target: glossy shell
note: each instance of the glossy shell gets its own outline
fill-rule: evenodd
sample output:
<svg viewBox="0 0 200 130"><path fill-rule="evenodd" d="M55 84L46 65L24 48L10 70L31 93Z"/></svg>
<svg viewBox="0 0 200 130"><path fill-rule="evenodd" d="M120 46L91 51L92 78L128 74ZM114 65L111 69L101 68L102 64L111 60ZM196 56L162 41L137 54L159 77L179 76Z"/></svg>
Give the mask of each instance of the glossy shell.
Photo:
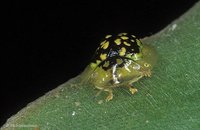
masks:
<svg viewBox="0 0 200 130"><path fill-rule="evenodd" d="M133 35L129 35L126 33L122 33L115 36L109 35L108 35L104 38L97 49L90 65L91 65L92 68L101 67L105 70L107 70L111 68L113 66L117 64L119 64L119 67L123 67L123 66L127 59L131 59L135 61L136 61L142 58L142 54L141 51L143 46L140 40L138 39ZM123 62L119 62L116 60L120 59Z"/></svg>

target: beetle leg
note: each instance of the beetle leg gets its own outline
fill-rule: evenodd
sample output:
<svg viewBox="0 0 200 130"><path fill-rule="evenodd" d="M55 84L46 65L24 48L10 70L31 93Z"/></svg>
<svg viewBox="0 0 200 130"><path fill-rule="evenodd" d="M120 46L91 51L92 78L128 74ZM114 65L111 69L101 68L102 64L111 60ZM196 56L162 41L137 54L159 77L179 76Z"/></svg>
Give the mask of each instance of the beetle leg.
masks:
<svg viewBox="0 0 200 130"><path fill-rule="evenodd" d="M107 97L106 96L106 101L109 101L113 99L113 93L111 88L107 88L99 87L95 87L99 89L99 92L97 92L96 97L99 95L101 95L99 94L103 91L105 91L109 93Z"/></svg>
<svg viewBox="0 0 200 130"><path fill-rule="evenodd" d="M147 77L151 77L151 73L152 75L151 69L145 69L147 70L143 69L142 68L141 72L143 76Z"/></svg>
<svg viewBox="0 0 200 130"><path fill-rule="evenodd" d="M113 94L112 89L106 88L108 89L104 89L105 92L106 90L109 94L106 98L106 102L107 102L113 99Z"/></svg>
<svg viewBox="0 0 200 130"><path fill-rule="evenodd" d="M133 86L129 85L129 92L130 90L131 94L134 94L139 91L137 89L132 87Z"/></svg>
<svg viewBox="0 0 200 130"><path fill-rule="evenodd" d="M95 97L99 96L103 90L102 89L100 90L96 93Z"/></svg>

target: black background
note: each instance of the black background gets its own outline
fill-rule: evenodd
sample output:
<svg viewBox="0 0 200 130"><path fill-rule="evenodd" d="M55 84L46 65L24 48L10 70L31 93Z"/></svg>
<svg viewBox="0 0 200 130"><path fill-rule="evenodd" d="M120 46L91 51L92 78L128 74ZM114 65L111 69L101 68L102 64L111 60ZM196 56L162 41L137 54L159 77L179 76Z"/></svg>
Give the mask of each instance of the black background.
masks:
<svg viewBox="0 0 200 130"><path fill-rule="evenodd" d="M150 0L139 0L130 2L122 1L110 3L108 2L72 2L64 0L44 3L46 2L12 2L5 4L6 9L3 12L4 14L1 20L3 22L1 30L3 33L1 40L1 77L0 97L1 101L0 120L2 126L6 119L27 105L28 103L33 101L64 82L82 72L90 60L101 39L107 34L126 32L132 33L140 38L154 34L163 28L190 8L198 0L177 0L172 1Z"/></svg>

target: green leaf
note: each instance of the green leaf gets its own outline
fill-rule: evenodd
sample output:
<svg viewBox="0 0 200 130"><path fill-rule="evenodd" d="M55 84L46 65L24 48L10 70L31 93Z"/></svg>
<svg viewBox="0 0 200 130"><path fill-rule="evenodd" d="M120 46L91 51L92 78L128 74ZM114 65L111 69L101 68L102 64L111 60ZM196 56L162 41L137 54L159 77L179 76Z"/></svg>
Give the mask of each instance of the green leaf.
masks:
<svg viewBox="0 0 200 130"><path fill-rule="evenodd" d="M164 30L153 36L143 39L143 43L148 43L154 46L158 52L159 60L153 70L153 74L151 78L144 78L133 85L140 91L132 96L127 88L118 88L114 90L114 99L110 102L99 104L94 97L97 91L92 85L79 85L80 81L81 75L67 82L30 104L8 120L6 124L1 128L2 130L13 129L50 129L54 130L79 129L99 129L103 130L114 129L155 130L195 130L200 129L200 1L197 4L180 18L169 25ZM106 95L102 92L98 99L104 99Z"/></svg>

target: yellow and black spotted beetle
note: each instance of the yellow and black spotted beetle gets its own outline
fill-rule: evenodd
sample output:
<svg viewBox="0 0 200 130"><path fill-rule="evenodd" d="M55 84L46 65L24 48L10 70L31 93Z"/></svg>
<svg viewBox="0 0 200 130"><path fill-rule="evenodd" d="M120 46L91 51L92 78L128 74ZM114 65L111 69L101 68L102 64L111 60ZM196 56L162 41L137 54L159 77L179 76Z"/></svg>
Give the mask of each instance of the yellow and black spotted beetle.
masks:
<svg viewBox="0 0 200 130"><path fill-rule="evenodd" d="M151 71L153 66L155 63L156 59L156 55L155 51L151 46L144 44L138 39L133 35L132 35L125 33L121 33L117 35L108 35L101 41L100 45L97 49L95 54L91 62L86 68L84 72L85 73L84 78L98 89L101 91L105 91L109 93L110 94L106 97L106 101L109 101L113 99L113 94L112 89L121 86L127 86L132 94L134 94L138 90L132 86L132 84L140 79L145 76L146 77L150 77L152 73Z"/></svg>

